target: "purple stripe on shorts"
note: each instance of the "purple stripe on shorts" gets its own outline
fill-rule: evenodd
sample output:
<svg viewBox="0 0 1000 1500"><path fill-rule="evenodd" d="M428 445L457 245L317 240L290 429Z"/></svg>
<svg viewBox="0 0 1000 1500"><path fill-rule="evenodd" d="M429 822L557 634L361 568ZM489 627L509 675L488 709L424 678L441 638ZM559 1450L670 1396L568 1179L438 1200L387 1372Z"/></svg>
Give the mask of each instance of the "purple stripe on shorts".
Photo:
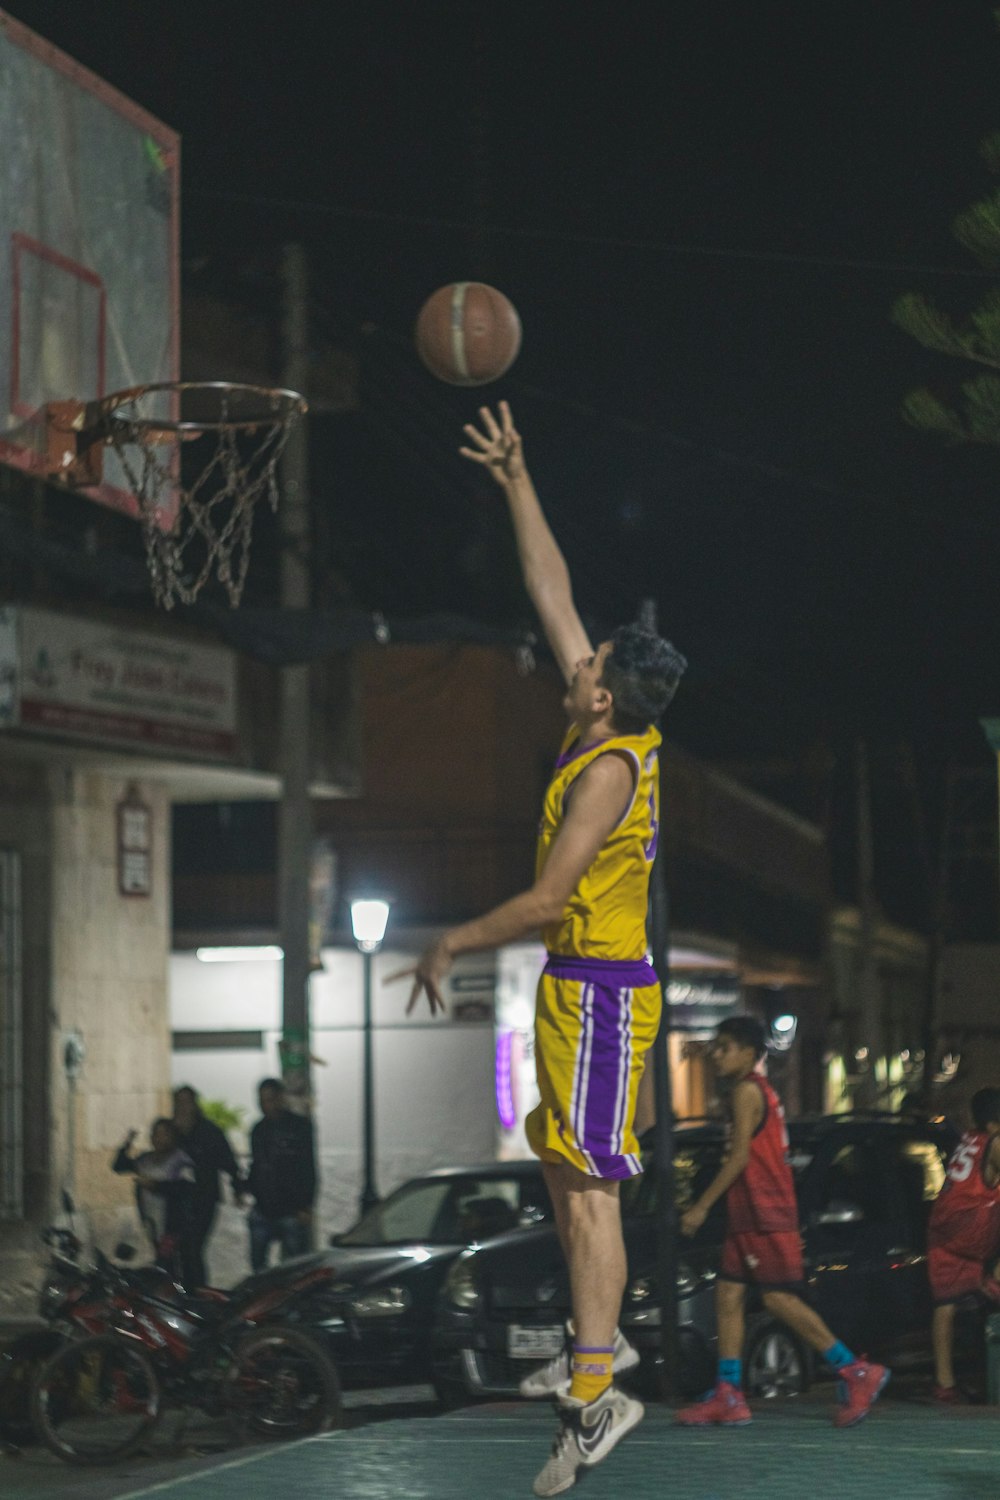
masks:
<svg viewBox="0 0 1000 1500"><path fill-rule="evenodd" d="M585 1094L580 1098L575 1125L578 1144L592 1155L619 1153L623 1108L623 1094L628 1088L631 1057L631 987L605 982L590 985L587 1021L590 1034L589 1057Z"/></svg>
<svg viewBox="0 0 1000 1500"><path fill-rule="evenodd" d="M648 960L613 960L574 955L549 954L544 971L554 977L595 984L605 988L644 988L658 984L657 975Z"/></svg>

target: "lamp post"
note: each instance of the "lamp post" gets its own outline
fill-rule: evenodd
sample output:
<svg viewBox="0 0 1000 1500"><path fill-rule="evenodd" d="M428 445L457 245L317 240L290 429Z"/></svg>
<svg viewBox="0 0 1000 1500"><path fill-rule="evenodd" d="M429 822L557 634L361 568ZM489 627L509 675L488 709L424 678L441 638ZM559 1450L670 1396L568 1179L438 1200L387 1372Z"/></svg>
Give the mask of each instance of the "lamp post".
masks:
<svg viewBox="0 0 1000 1500"><path fill-rule="evenodd" d="M372 959L384 940L390 905L385 900L365 898L351 901L352 934L364 960L363 1079L363 1117L364 1179L360 1202L361 1213L365 1212L379 1201L374 1184L374 1114L372 1008Z"/></svg>

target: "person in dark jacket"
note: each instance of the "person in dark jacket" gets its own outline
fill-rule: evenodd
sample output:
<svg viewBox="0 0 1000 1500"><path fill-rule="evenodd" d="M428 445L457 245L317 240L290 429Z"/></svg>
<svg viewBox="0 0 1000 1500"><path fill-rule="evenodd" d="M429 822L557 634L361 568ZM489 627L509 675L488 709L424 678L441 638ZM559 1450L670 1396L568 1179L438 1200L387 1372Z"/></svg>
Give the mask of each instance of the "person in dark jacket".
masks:
<svg viewBox="0 0 1000 1500"><path fill-rule="evenodd" d="M138 1132L131 1130L111 1163L115 1174L134 1174L137 1212L151 1241L156 1261L176 1279L182 1279L186 1243L190 1227L195 1175L193 1164L181 1146L177 1130L172 1120L162 1117L153 1122L150 1132L151 1149L136 1156L130 1150Z"/></svg>
<svg viewBox="0 0 1000 1500"><path fill-rule="evenodd" d="M310 1246L312 1209L317 1186L311 1121L287 1109L284 1086L279 1079L267 1078L258 1086L262 1118L251 1131L251 1164L246 1188L255 1201L249 1217L251 1268L257 1273L266 1267L271 1241L279 1240L283 1259L308 1252Z"/></svg>
<svg viewBox="0 0 1000 1500"><path fill-rule="evenodd" d="M198 1091L189 1086L182 1086L174 1092L174 1122L178 1130L182 1147L193 1163L195 1185L191 1209L189 1231L184 1242L184 1284L189 1290L208 1285L208 1276L204 1255L206 1242L213 1227L220 1199L219 1177L222 1172L229 1177L235 1202L242 1203L242 1182L240 1170L229 1142L222 1129L206 1117L200 1107Z"/></svg>

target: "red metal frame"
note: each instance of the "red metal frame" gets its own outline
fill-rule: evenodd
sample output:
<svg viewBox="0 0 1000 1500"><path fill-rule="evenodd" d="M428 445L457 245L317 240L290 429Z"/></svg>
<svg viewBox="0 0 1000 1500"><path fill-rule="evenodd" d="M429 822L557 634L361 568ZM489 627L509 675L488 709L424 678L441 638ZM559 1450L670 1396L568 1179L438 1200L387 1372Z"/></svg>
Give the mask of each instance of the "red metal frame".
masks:
<svg viewBox="0 0 1000 1500"><path fill-rule="evenodd" d="M106 326L107 293L103 281L96 273L41 241L15 230L12 235L12 283L11 374L11 409L16 415L26 418L34 418L39 414L37 409L20 399L21 332L21 261L25 254L31 254L96 289L99 300L97 336L98 399L105 394Z"/></svg>

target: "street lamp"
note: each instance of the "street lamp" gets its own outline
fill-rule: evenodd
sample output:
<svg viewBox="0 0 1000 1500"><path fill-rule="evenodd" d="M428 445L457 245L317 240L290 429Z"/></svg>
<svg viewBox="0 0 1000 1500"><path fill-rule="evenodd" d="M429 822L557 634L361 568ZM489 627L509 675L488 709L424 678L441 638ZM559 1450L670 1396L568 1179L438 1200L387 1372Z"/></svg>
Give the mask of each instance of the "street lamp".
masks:
<svg viewBox="0 0 1000 1500"><path fill-rule="evenodd" d="M361 1213L365 1212L379 1201L374 1184L374 1114L372 1028L372 958L384 940L390 905L385 900L365 898L351 901L351 916L353 936L364 960L364 1009L363 1032L364 1040L363 1095L364 1180L360 1203Z"/></svg>

